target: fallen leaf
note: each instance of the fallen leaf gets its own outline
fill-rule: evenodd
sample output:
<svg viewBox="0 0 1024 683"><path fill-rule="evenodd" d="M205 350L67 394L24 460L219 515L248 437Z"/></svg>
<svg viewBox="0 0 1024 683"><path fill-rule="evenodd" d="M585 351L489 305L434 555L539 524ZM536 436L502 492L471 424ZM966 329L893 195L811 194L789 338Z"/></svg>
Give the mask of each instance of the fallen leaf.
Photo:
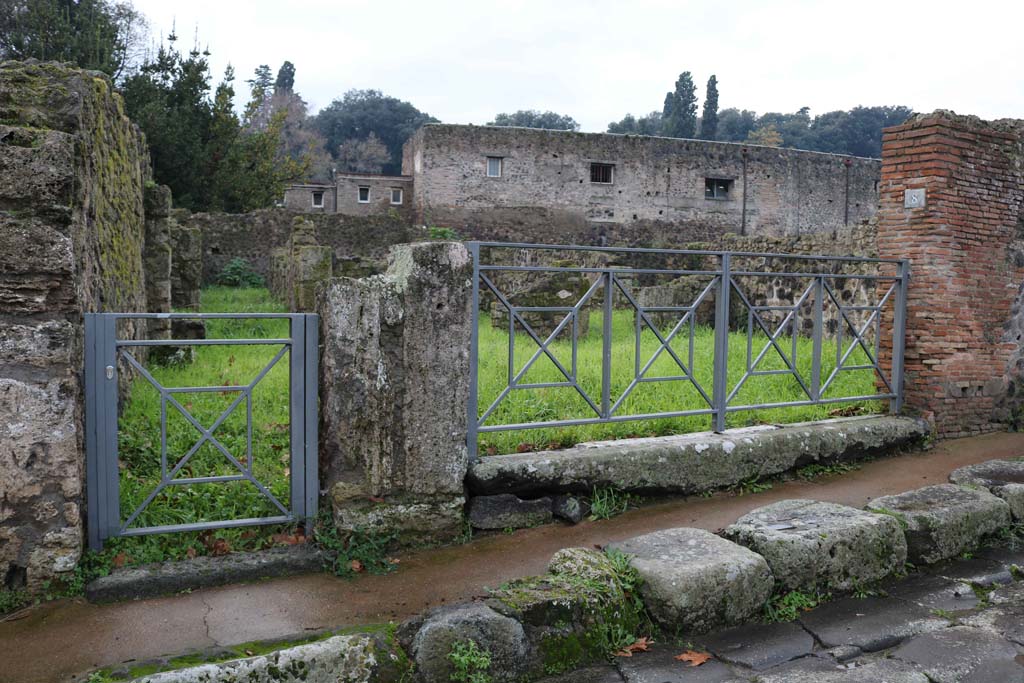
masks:
<svg viewBox="0 0 1024 683"><path fill-rule="evenodd" d="M397 558L390 558L389 561L392 564L396 564L394 565L400 564L401 560Z"/></svg>
<svg viewBox="0 0 1024 683"><path fill-rule="evenodd" d="M353 559L350 563L350 567L354 572L358 573L362 573L365 569L362 563L358 559Z"/></svg>
<svg viewBox="0 0 1024 683"><path fill-rule="evenodd" d="M711 654L689 650L688 650L674 657L675 659L682 662L688 662L691 667L696 667L705 663L711 659Z"/></svg>
<svg viewBox="0 0 1024 683"><path fill-rule="evenodd" d="M216 556L222 556L231 553L231 547L229 543L226 539L218 538L213 542L211 550L211 555Z"/></svg>
<svg viewBox="0 0 1024 683"><path fill-rule="evenodd" d="M305 543L305 536L298 534L292 534L280 533L271 535L271 539L275 544L282 545L296 545Z"/></svg>
<svg viewBox="0 0 1024 683"><path fill-rule="evenodd" d="M253 656L255 652L249 649L245 649L244 652L247 656Z"/></svg>
<svg viewBox="0 0 1024 683"><path fill-rule="evenodd" d="M124 566L128 560L127 556L123 551L113 557L111 563L115 568L120 568Z"/></svg>
<svg viewBox="0 0 1024 683"><path fill-rule="evenodd" d="M371 496L367 498L370 502L377 503L384 503L385 499L381 497Z"/></svg>
<svg viewBox="0 0 1024 683"><path fill-rule="evenodd" d="M195 559L198 553L194 547L189 547L186 552L186 557L189 559Z"/></svg>
<svg viewBox="0 0 1024 683"><path fill-rule="evenodd" d="M641 637L631 644L620 650L615 653L615 656L622 657L632 657L635 652L645 652L649 650L649 647L652 642L646 637Z"/></svg>
<svg viewBox="0 0 1024 683"><path fill-rule="evenodd" d="M535 448L534 444L526 443L521 443L517 445L516 452L521 453L532 452Z"/></svg>

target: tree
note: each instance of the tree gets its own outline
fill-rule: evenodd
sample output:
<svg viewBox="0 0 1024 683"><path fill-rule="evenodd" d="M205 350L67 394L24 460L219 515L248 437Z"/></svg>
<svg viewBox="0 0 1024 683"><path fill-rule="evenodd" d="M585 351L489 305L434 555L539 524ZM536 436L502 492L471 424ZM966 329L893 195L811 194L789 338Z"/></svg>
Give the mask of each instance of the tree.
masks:
<svg viewBox="0 0 1024 683"><path fill-rule="evenodd" d="M278 71L274 86L274 90L275 94L290 93L294 90L294 83L296 70L294 64L289 61L285 61Z"/></svg>
<svg viewBox="0 0 1024 683"><path fill-rule="evenodd" d="M365 140L348 140L340 145L336 158L340 170L351 172L380 173L390 159L390 155L387 149L377 136L372 131Z"/></svg>
<svg viewBox="0 0 1024 683"><path fill-rule="evenodd" d="M653 111L648 114L637 118L631 114L627 114L621 121L608 123L607 133L644 135L651 136L662 135L662 111Z"/></svg>
<svg viewBox="0 0 1024 683"><path fill-rule="evenodd" d="M681 73L675 84L675 90L667 93L663 109L663 134L670 137L687 138L695 138L697 121L697 101L691 73L687 71Z"/></svg>
<svg viewBox="0 0 1024 683"><path fill-rule="evenodd" d="M350 90L341 98L335 100L316 115L312 123L326 141L327 149L336 152L346 140L366 140L372 131L388 149L389 159L381 171L390 174L400 174L402 147L411 135L423 124L438 121L411 104L385 95L379 90Z"/></svg>
<svg viewBox="0 0 1024 683"><path fill-rule="evenodd" d="M729 108L719 112L718 120L717 139L721 141L734 142L742 142L746 140L748 135L757 127L757 113L750 110L741 110L734 108Z"/></svg>
<svg viewBox="0 0 1024 683"><path fill-rule="evenodd" d="M701 138L707 140L715 140L717 135L718 121L718 93L716 76L712 74L707 83L705 100L703 106L701 121L700 134Z"/></svg>
<svg viewBox="0 0 1024 683"><path fill-rule="evenodd" d="M555 130L565 130L578 131L581 125L570 116L558 114L552 111L524 110L519 110L513 113L501 113L495 116L495 119L487 124L491 126L503 126L520 127Z"/></svg>
<svg viewBox="0 0 1024 683"><path fill-rule="evenodd" d="M209 53L195 48L183 55L176 47L177 37L172 33L153 59L142 65L137 73L125 81L123 91L127 112L146 134L156 181L171 186L176 205L195 210L247 211L272 205L282 194L286 184L302 180L308 173L307 157L293 158L282 151L283 130L287 116L285 111L265 111L267 83L261 70L252 82L252 97L240 122L234 108L233 68L228 68L211 101L210 94ZM259 127L254 125L253 117L267 118Z"/></svg>
<svg viewBox="0 0 1024 683"><path fill-rule="evenodd" d="M817 116L811 125L811 135L815 150L866 157L881 157L881 136L883 128L900 124L912 115L912 111L909 107L897 106L867 107L858 106L848 111L833 111Z"/></svg>
<svg viewBox="0 0 1024 683"><path fill-rule="evenodd" d="M776 129L773 124L767 124L749 133L746 142L752 144L773 147L780 147L783 143L783 137Z"/></svg>
<svg viewBox="0 0 1024 683"><path fill-rule="evenodd" d="M22 60L31 58L70 62L86 69L102 71L119 81L132 71L148 38L147 24L143 15L133 8L129 2L113 2L109 0L3 0L0 4L0 58Z"/></svg>

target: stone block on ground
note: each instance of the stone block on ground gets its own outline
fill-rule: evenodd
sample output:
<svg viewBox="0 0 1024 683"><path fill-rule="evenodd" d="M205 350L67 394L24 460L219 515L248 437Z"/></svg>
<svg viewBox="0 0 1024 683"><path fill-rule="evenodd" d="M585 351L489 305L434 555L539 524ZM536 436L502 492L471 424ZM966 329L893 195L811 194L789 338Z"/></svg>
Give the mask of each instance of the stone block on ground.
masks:
<svg viewBox="0 0 1024 683"><path fill-rule="evenodd" d="M759 612L772 592L774 580L767 563L760 555L704 530L688 528L679 528L653 532L609 546L631 556L631 562L643 580L641 592L649 612L665 629L701 632L741 623Z"/></svg>
<svg viewBox="0 0 1024 683"><path fill-rule="evenodd" d="M498 683L517 683L527 671L529 647L523 626L515 620L500 614L483 604L476 603L435 609L425 615L410 643L410 655L415 664L419 679L427 683L449 683L454 667L448 657L454 645L472 640L491 656L490 677Z"/></svg>
<svg viewBox="0 0 1024 683"><path fill-rule="evenodd" d="M988 596L993 605L963 620L964 625L982 629L999 634L1004 638L1024 647L1024 582L1019 581L1007 586L999 587Z"/></svg>
<svg viewBox="0 0 1024 683"><path fill-rule="evenodd" d="M1024 521L1024 461L1016 460L992 460L966 466L953 471L949 477L950 482L958 485L983 487L1007 502L1014 520Z"/></svg>
<svg viewBox="0 0 1024 683"><path fill-rule="evenodd" d="M523 624L531 647L531 671L551 673L569 671L575 668L603 662L609 656L608 629L630 633L640 633L647 623L641 608L627 596L626 589L612 560L604 553L582 548L562 549L551 559L549 574L512 581L493 591L487 604L496 611Z"/></svg>
<svg viewBox="0 0 1024 683"><path fill-rule="evenodd" d="M1007 503L985 490L965 488L950 484L925 487L904 493L874 499L867 506L867 510L894 516L904 528L908 549L908 560L915 564L932 564L977 548L983 537L1010 524L1010 511Z"/></svg>
<svg viewBox="0 0 1024 683"><path fill-rule="evenodd" d="M515 529L532 527L552 521L552 500L546 497L534 500L523 500L512 494L499 494L491 496L479 496L471 499L469 505L469 521L474 528L485 530Z"/></svg>
<svg viewBox="0 0 1024 683"><path fill-rule="evenodd" d="M907 554L906 541L897 519L837 504L798 499L780 501L751 511L725 530L724 536L764 556L778 584L789 590L847 590L879 580L903 568Z"/></svg>
<svg viewBox="0 0 1024 683"><path fill-rule="evenodd" d="M366 635L333 636L325 640L276 651L272 653L218 663L213 663L153 674L136 680L136 683L235 683L242 680L248 683L332 683L339 681L350 683L366 683L381 681L387 678L379 675L381 653L377 652L374 639Z"/></svg>
<svg viewBox="0 0 1024 683"><path fill-rule="evenodd" d="M584 498L572 495L558 495L553 498L552 506L552 510L555 517L577 524L590 514L590 505Z"/></svg>
<svg viewBox="0 0 1024 683"><path fill-rule="evenodd" d="M437 497L405 495L375 497L346 482L338 482L330 489L334 524L341 532L362 532L371 531L382 536L393 536L396 544L403 547L446 542L464 532L464 512L465 500L461 497Z"/></svg>

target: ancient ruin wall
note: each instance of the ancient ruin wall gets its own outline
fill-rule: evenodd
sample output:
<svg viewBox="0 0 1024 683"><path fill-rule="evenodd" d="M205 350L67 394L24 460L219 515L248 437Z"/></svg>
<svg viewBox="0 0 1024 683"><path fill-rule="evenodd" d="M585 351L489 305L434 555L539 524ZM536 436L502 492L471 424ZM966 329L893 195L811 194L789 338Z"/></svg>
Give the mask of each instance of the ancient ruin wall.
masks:
<svg viewBox="0 0 1024 683"><path fill-rule="evenodd" d="M145 310L147 304L142 257L145 232L143 194L148 175L148 155L140 133L124 115L122 101L104 75L50 63L0 63L0 276L0 578L6 586L38 590L43 582L73 569L81 553L84 483L82 383L83 311Z"/></svg>
<svg viewBox="0 0 1024 683"><path fill-rule="evenodd" d="M414 177L413 202L416 222L452 227L477 239L497 229L508 231L502 238L522 241L567 242L584 232L605 236L608 244L622 244L632 226L659 226L676 241L700 240L725 232L774 235L831 230L869 218L875 213L880 165L878 160L758 146L690 140L506 128L433 124L422 127L406 146L402 171ZM732 181L727 199L706 199L705 181L708 177ZM591 183L590 163L614 164L612 184ZM501 177L488 177L486 166L488 156L503 158Z"/></svg>
<svg viewBox="0 0 1024 683"><path fill-rule="evenodd" d="M204 284L214 283L225 265L234 258L243 258L264 277L270 277L273 250L287 246L296 212L280 209L266 209L243 214L205 213L190 214L183 211L174 212L178 222L186 230L198 230L202 244L202 277ZM315 224L318 244L333 247L335 255L334 272L340 275L360 276L381 271L389 249L393 245L423 239L424 233L400 219L387 216L354 217L336 214L301 214Z"/></svg>

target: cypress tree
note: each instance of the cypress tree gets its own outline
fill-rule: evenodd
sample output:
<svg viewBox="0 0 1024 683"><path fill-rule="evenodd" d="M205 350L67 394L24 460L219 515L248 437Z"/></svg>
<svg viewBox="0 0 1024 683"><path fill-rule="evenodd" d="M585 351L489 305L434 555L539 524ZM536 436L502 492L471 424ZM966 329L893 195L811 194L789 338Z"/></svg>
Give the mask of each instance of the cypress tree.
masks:
<svg viewBox="0 0 1024 683"><path fill-rule="evenodd" d="M718 93L716 76L712 75L707 82L706 95L703 106L701 126L701 138L707 140L715 140L717 135L718 121Z"/></svg>

